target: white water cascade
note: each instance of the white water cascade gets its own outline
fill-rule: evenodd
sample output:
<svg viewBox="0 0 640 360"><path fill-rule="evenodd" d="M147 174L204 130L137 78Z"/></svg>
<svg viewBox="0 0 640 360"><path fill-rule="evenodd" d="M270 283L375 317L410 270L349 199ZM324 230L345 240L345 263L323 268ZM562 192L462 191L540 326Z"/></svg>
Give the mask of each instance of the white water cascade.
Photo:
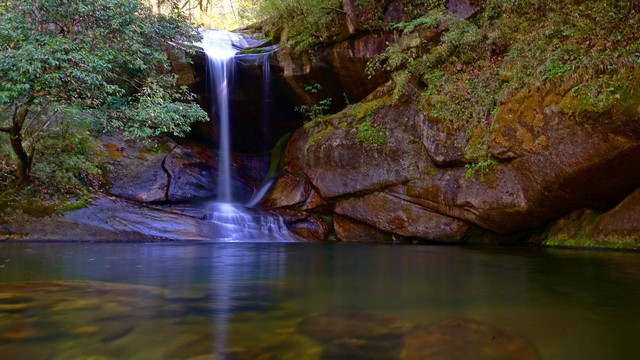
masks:
<svg viewBox="0 0 640 360"><path fill-rule="evenodd" d="M240 42L240 36L226 31L216 30L202 30L203 40L199 45L204 49L207 57L206 73L208 85L211 91L216 97L213 113L217 113L220 126L218 184L218 193L217 200L206 207L203 218L218 225L219 230L214 240L225 241L291 241L295 238L287 229L282 218L269 216L263 216L256 211L234 203L232 188L231 148L230 139L230 121L229 96L234 70L234 57L238 51L235 45Z"/></svg>

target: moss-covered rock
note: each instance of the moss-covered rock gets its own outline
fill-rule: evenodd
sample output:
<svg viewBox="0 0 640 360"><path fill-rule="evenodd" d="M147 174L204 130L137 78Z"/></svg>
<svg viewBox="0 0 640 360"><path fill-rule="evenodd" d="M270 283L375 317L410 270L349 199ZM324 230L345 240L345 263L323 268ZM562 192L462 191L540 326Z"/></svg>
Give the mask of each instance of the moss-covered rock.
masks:
<svg viewBox="0 0 640 360"><path fill-rule="evenodd" d="M550 225L543 235L533 240L547 246L567 247L596 248L631 249L635 250L640 249L640 189L634 192L612 210L606 212L583 209L577 210Z"/></svg>

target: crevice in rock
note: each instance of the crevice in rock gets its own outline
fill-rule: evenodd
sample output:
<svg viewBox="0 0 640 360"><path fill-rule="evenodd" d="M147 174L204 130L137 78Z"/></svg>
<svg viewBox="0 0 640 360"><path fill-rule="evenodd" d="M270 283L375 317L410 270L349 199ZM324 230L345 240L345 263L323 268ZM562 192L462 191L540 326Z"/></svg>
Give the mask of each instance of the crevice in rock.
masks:
<svg viewBox="0 0 640 360"><path fill-rule="evenodd" d="M321 195L319 191L317 192L319 196L329 204L333 204L337 203L341 201L348 200L352 198L360 198L376 193L382 192L386 192L387 190L399 185L405 185L412 180L410 179L407 179L395 182L382 186L371 189L362 190L346 194L341 195L334 197L327 198ZM310 181L312 188L317 189Z"/></svg>
<svg viewBox="0 0 640 360"><path fill-rule="evenodd" d="M165 193L164 201L165 203L169 201L170 190L172 182L172 174L171 174L166 166L166 162L168 158L173 152L177 146L178 145L174 145L171 150L163 159L161 163L161 167L167 176L167 183Z"/></svg>

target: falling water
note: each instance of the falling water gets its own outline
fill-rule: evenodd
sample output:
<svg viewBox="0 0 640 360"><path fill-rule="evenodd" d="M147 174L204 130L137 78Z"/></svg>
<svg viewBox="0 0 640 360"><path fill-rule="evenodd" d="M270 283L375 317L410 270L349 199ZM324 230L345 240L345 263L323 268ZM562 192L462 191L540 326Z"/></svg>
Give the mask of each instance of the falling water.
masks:
<svg viewBox="0 0 640 360"><path fill-rule="evenodd" d="M294 236L288 231L282 218L271 216L263 216L257 211L234 204L233 199L231 180L231 160L229 96L234 70L234 60L237 50L234 44L239 43L240 36L226 31L212 30L202 30L203 40L199 45L205 50L207 58L207 81L212 93L217 97L213 105L217 111L220 124L218 186L218 196L217 201L208 205L202 218L216 224L219 231L214 240L225 241L289 241L294 240ZM263 86L266 92L269 86L267 80L263 80Z"/></svg>
<svg viewBox="0 0 640 360"><path fill-rule="evenodd" d="M269 143L270 135L269 131L270 127L270 114L271 80L271 52L266 52L261 56L262 70L263 103L263 123L264 129L263 142L266 147Z"/></svg>
<svg viewBox="0 0 640 360"><path fill-rule="evenodd" d="M206 30L203 33L203 40L201 45L205 51L208 63L207 70L208 85L216 96L216 103L220 125L218 185L218 200L225 203L232 203L231 176L230 151L229 116L229 89L230 77L233 72L233 58L237 51L233 46L233 42L237 39L237 35L226 31Z"/></svg>

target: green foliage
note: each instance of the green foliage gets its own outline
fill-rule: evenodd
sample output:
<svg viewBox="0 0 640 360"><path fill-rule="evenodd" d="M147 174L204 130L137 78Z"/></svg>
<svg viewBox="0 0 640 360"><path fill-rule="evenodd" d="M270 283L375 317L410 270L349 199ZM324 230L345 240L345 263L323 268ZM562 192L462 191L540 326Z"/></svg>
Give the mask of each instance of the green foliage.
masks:
<svg viewBox="0 0 640 360"><path fill-rule="evenodd" d="M285 39L288 44L300 50L308 50L318 43L327 40L333 33L337 24L339 23L337 12L328 10L327 7L341 8L341 0L262 0L256 10L258 18L266 18L272 28L283 24L286 26L287 38Z"/></svg>
<svg viewBox="0 0 640 360"><path fill-rule="evenodd" d="M463 175L463 179L467 180L471 179L476 174L480 176L480 181L486 181L486 176L488 175L495 165L495 162L491 159L487 158L487 159L482 160L475 163L466 165L467 171Z"/></svg>
<svg viewBox="0 0 640 360"><path fill-rule="evenodd" d="M90 179L95 179L100 177L105 169L104 159L106 152L102 147L100 141L90 134L85 124L65 122L44 133L37 143L32 172L33 181L37 184L48 184L48 188L51 188L57 192L81 193L89 184Z"/></svg>
<svg viewBox="0 0 640 360"><path fill-rule="evenodd" d="M326 115L326 113L330 108L332 102L332 98L325 98L320 100L316 103L312 105L304 105L298 106L294 109L307 117L309 121L313 121L322 117ZM315 95L319 94L323 87L318 82L313 82L312 84L301 84L306 92L310 94Z"/></svg>
<svg viewBox="0 0 640 360"><path fill-rule="evenodd" d="M84 112L71 108L60 111L49 122L46 129L39 129L32 126L25 132L26 144L35 153L31 172L32 178L32 187L28 190L35 193L47 194L50 198L61 194L84 194L89 187L99 184L107 165L104 161L106 153L99 140L91 133L91 129L94 124L90 112ZM15 159L6 134L0 134L0 168L2 169L0 179L0 193L5 189L11 189L16 168Z"/></svg>
<svg viewBox="0 0 640 360"><path fill-rule="evenodd" d="M371 123L371 119L368 115L364 120L359 123L354 127L357 132L356 139L365 144L385 145L386 141L386 129L381 127L374 127Z"/></svg>
<svg viewBox="0 0 640 360"><path fill-rule="evenodd" d="M188 51L196 51L192 43L199 41L199 33L180 12L174 11L167 14L155 14L139 0L80 0L69 2L61 0L18 0L7 3L0 13L0 71L0 130L5 132L16 131L33 160L36 180L49 181L41 173L59 171L59 177L53 180L63 184L72 184L72 170L96 174L98 169L85 160L93 156L95 147L87 131L71 113L93 114L90 118L100 118L100 128L124 130L132 138L145 139L162 132L182 135L193 121L207 121L206 113L190 102L193 96L185 90L175 88L176 77L170 71L167 53L176 49L170 43L178 44ZM31 162L17 152L18 171L31 168Z"/></svg>

